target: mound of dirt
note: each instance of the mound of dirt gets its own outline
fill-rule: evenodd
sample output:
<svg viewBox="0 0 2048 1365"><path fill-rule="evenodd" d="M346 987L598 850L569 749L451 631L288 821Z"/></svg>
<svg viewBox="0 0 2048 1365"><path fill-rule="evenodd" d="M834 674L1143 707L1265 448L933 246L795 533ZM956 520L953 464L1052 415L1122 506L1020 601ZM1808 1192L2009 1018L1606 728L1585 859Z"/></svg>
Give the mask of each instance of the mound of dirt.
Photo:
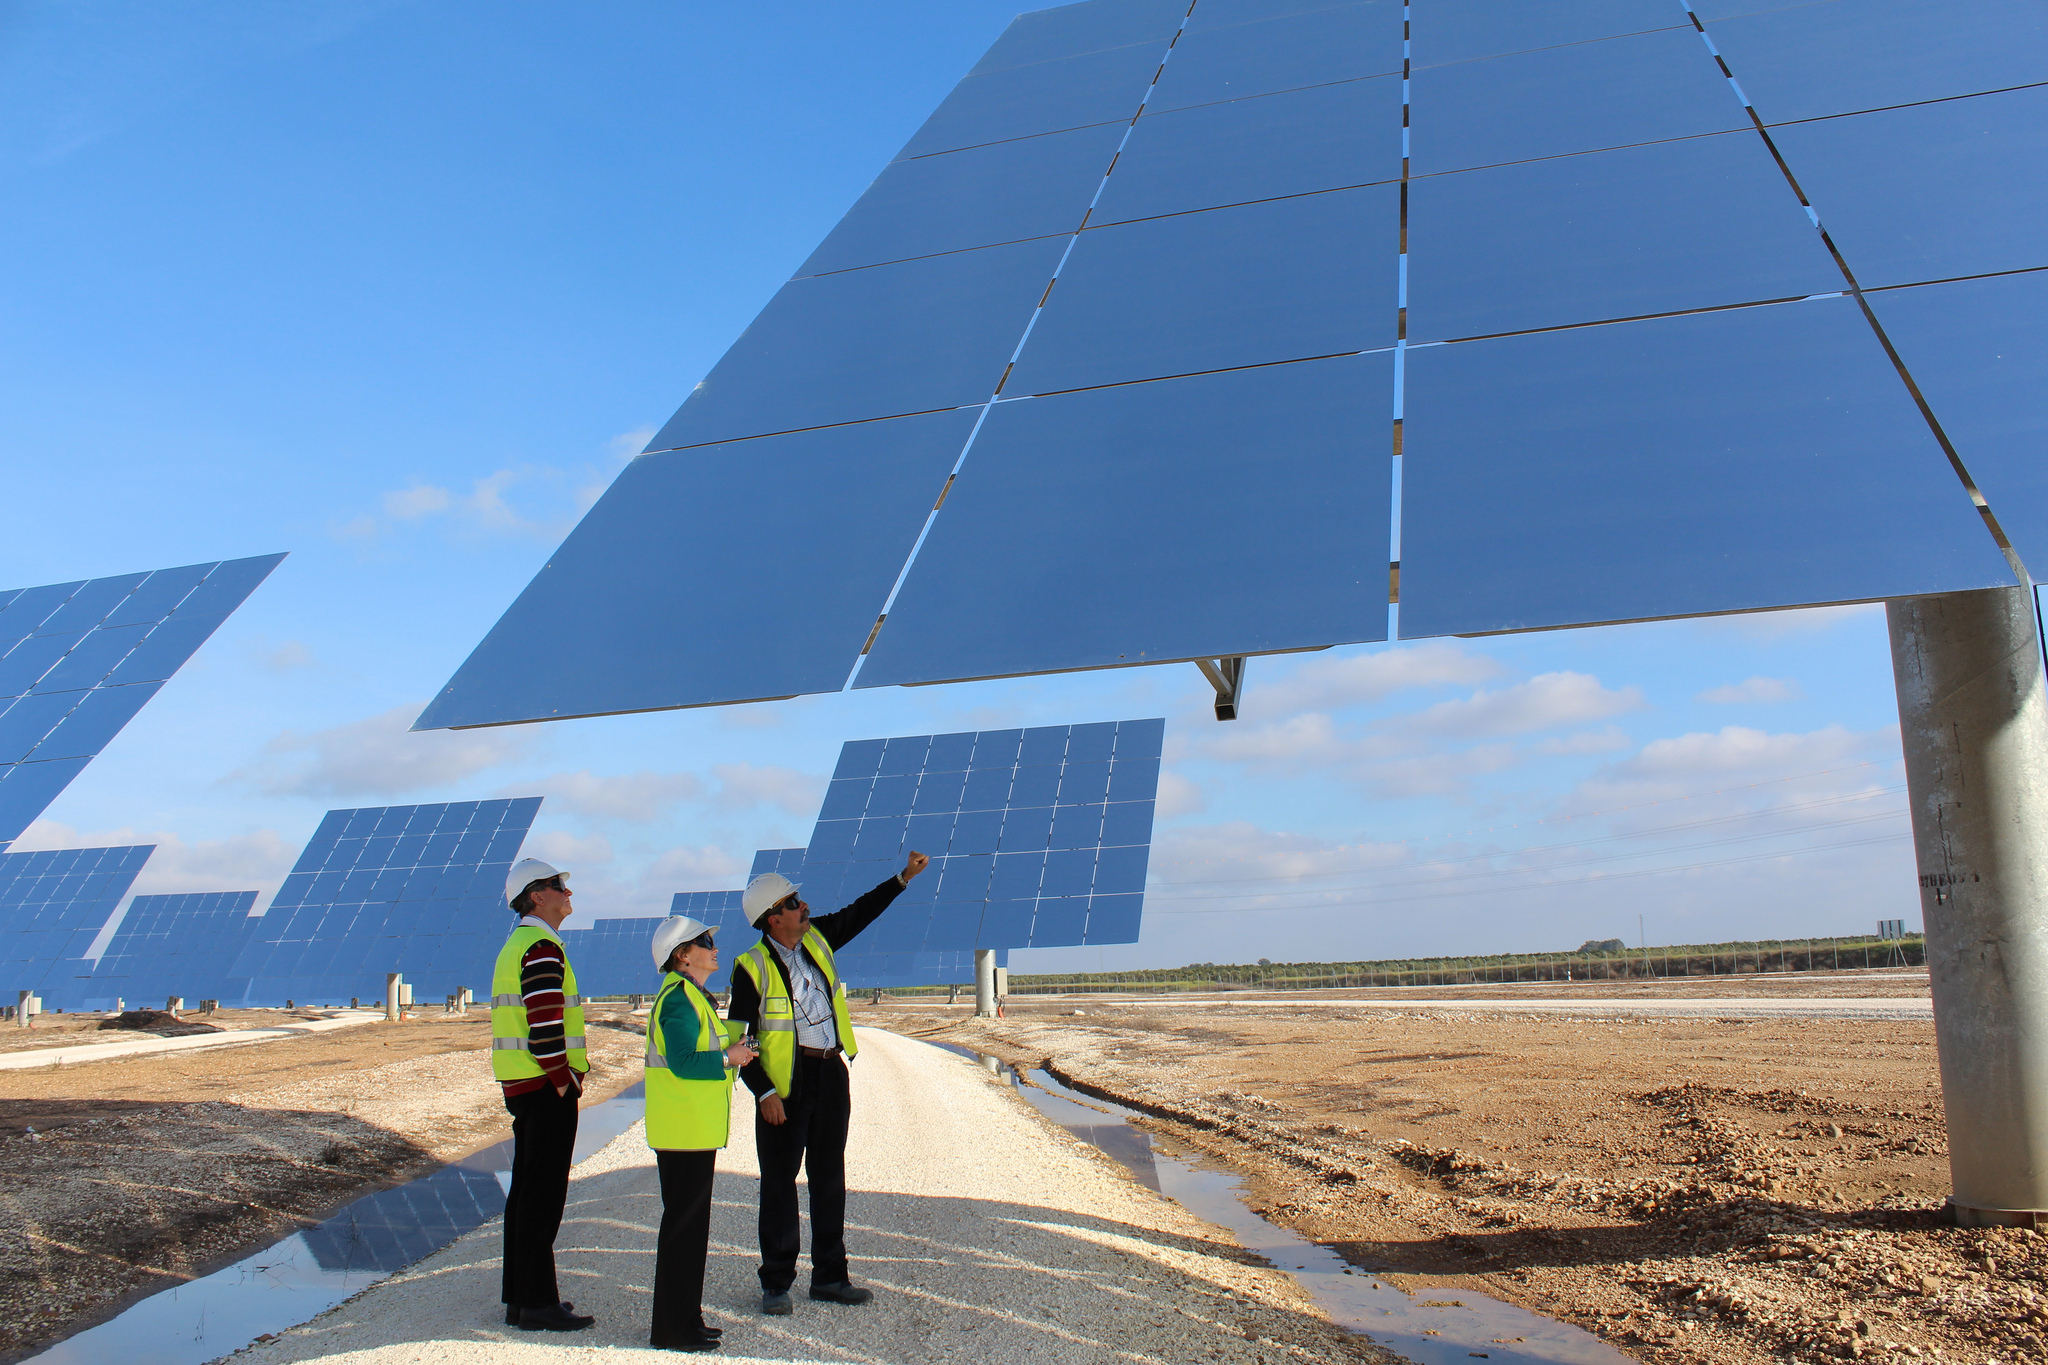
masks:
<svg viewBox="0 0 2048 1365"><path fill-rule="evenodd" d="M187 1036L221 1032L216 1026L192 1020L184 1020L164 1010L141 1009L126 1011L99 1024L99 1030L120 1030L144 1032L161 1037Z"/></svg>

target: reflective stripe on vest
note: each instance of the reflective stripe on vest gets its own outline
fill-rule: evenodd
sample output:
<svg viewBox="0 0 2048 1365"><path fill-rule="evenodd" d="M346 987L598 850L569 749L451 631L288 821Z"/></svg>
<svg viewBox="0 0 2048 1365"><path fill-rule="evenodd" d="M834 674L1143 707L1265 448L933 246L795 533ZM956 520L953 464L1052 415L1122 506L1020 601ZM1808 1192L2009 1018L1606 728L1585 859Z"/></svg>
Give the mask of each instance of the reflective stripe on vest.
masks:
<svg viewBox="0 0 2048 1365"><path fill-rule="evenodd" d="M794 1069L797 1025L781 967L769 962L769 946L765 937L737 959L736 968L747 972L761 1001L756 1040L762 1065L780 1097L789 1098ZM833 951L821 933L811 927L800 942L823 975L840 1045L847 1059L856 1055L857 1049L846 1008L844 986L837 980Z"/></svg>
<svg viewBox="0 0 2048 1365"><path fill-rule="evenodd" d="M560 938L546 930L525 924L514 930L497 957L491 989L492 1071L499 1081L516 1081L542 1077L546 1070L531 1056L530 1027L522 990L521 965L524 955L535 943L547 938L560 946ZM563 1021L566 1063L575 1071L588 1071L586 1026L574 971L564 948Z"/></svg>
<svg viewBox="0 0 2048 1365"><path fill-rule="evenodd" d="M645 1083L645 1128L648 1145L654 1150L709 1150L727 1145L733 1069L726 1065L718 1080L681 1079L668 1069L667 1046L661 1023L662 1008L677 991L683 991L696 1016L697 1053L723 1053L727 1031L702 991L687 987L681 973L669 973L649 1015Z"/></svg>

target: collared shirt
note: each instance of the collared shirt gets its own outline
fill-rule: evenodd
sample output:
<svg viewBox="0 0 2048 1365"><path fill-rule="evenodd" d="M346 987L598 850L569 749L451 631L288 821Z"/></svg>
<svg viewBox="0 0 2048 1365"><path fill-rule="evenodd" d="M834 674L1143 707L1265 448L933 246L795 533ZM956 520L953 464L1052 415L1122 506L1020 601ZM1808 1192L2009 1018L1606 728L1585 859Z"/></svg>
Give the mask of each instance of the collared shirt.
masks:
<svg viewBox="0 0 2048 1365"><path fill-rule="evenodd" d="M798 1047L829 1049L839 1045L831 998L822 973L812 962L802 947L786 948L771 937L763 938L780 957L790 981Z"/></svg>

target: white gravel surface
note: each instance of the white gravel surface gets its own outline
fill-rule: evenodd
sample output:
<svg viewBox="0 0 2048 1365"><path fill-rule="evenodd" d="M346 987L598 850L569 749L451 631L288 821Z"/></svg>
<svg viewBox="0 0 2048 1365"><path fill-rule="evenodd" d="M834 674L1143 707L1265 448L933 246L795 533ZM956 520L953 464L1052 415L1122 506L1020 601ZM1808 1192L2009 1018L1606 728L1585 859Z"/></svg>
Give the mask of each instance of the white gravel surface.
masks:
<svg viewBox="0 0 2048 1365"><path fill-rule="evenodd" d="M848 1239L855 1279L875 1289L875 1301L852 1308L805 1298L807 1262L800 1268L794 1316L776 1319L758 1313L757 1188L750 1099L737 1087L733 1145L720 1155L706 1295L707 1317L728 1332L717 1358L783 1361L1024 1361L1261 1362L1392 1359L1332 1327L1290 1279L1247 1256L1227 1235L1131 1180L1103 1156L1042 1120L1009 1090L965 1058L886 1032L861 1029L848 1160ZM235 1355L236 1362L501 1362L675 1358L646 1347L659 1195L652 1158L638 1125L578 1168L557 1250L565 1295L599 1321L583 1334L532 1334L504 1327L497 1292L501 1227L496 1221L312 1322Z"/></svg>

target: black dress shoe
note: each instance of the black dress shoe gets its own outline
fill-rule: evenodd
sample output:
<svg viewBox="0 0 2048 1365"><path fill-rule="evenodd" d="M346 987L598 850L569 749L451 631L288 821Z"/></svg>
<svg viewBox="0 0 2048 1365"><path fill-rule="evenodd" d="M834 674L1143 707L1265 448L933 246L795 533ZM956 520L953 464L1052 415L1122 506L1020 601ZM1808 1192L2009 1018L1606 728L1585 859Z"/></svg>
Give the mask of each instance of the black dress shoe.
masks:
<svg viewBox="0 0 2048 1365"><path fill-rule="evenodd" d="M651 1341L650 1345L655 1349L685 1352L702 1352L717 1349L720 1343L716 1335L700 1333L689 1333Z"/></svg>
<svg viewBox="0 0 2048 1365"><path fill-rule="evenodd" d="M506 1304L506 1326L518 1326L518 1316L520 1316L520 1306L516 1304ZM561 1312L568 1314L575 1312L575 1305L564 1299L561 1303Z"/></svg>
<svg viewBox="0 0 2048 1365"><path fill-rule="evenodd" d="M832 1284L815 1284L810 1288L809 1295L813 1300L828 1301L849 1305L861 1304L873 1299L872 1290L854 1285L847 1280Z"/></svg>
<svg viewBox="0 0 2048 1365"><path fill-rule="evenodd" d="M506 1304L506 1325L519 1326L522 1309L516 1305ZM562 1301L560 1306L564 1311L573 1313L573 1303L566 1301Z"/></svg>
<svg viewBox="0 0 2048 1365"><path fill-rule="evenodd" d="M723 1329L707 1325L700 1325L697 1332L714 1340L721 1338L723 1334Z"/></svg>
<svg viewBox="0 0 2048 1365"><path fill-rule="evenodd" d="M547 1308L526 1308L521 1310L517 1325L521 1330L576 1331L585 1329L594 1324L595 1317L571 1312L567 1304L559 1303Z"/></svg>

